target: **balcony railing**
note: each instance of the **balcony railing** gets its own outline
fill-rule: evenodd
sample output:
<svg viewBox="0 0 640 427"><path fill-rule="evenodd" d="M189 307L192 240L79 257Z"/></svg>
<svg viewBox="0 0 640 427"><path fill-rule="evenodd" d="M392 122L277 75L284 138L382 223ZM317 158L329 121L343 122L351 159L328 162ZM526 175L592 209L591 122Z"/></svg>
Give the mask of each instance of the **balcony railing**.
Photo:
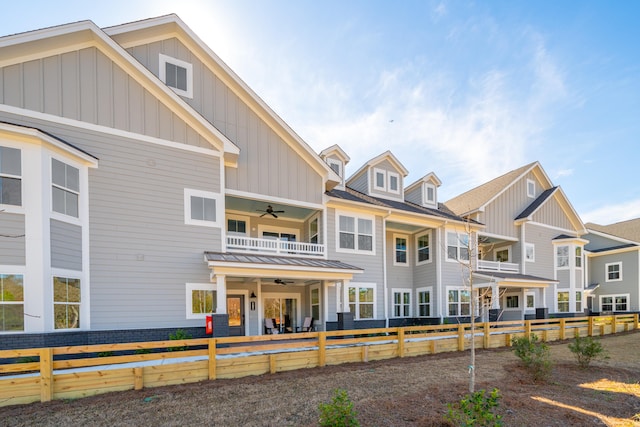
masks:
<svg viewBox="0 0 640 427"><path fill-rule="evenodd" d="M255 238L242 236L227 236L227 250L230 252L251 252L280 255L314 257L323 257L325 254L325 245L312 243L287 241L272 239Z"/></svg>
<svg viewBox="0 0 640 427"><path fill-rule="evenodd" d="M482 271L510 272L511 273L519 273L519 264L515 263L502 262L494 261L478 260L478 269Z"/></svg>

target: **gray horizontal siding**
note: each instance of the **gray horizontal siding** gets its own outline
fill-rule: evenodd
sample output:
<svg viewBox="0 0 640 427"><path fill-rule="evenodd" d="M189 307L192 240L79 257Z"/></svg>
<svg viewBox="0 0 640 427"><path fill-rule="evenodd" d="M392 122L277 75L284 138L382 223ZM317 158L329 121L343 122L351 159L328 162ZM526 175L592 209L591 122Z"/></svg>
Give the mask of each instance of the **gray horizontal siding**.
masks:
<svg viewBox="0 0 640 427"><path fill-rule="evenodd" d="M552 239L558 235L558 230L548 228L536 225L525 223L525 242L534 244L535 248L535 262L526 262L522 260L526 274L546 278L553 279L554 275L555 255Z"/></svg>
<svg viewBox="0 0 640 427"><path fill-rule="evenodd" d="M61 268L79 271L82 271L82 229L80 226L63 222L58 220L50 219L51 251L51 266L55 268Z"/></svg>
<svg viewBox="0 0 640 427"><path fill-rule="evenodd" d="M24 215L0 212L0 234L4 236L0 236L0 265L25 265L25 220Z"/></svg>

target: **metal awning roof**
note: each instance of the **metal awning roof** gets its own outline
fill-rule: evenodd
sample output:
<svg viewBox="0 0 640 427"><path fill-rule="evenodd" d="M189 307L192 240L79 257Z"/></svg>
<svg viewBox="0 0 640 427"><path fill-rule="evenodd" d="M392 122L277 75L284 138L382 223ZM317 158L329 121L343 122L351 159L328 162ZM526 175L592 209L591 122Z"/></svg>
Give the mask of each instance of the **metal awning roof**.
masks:
<svg viewBox="0 0 640 427"><path fill-rule="evenodd" d="M528 288L543 288L553 284L559 283L557 280L515 273L493 272L474 272L473 274L474 278L478 278L487 281L496 283L499 287Z"/></svg>

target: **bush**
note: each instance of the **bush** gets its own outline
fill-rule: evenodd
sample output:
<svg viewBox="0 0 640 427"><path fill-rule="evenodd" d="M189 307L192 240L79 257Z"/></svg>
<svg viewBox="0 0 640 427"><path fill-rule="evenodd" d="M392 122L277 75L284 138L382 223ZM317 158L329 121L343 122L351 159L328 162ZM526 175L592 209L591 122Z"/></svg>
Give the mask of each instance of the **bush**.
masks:
<svg viewBox="0 0 640 427"><path fill-rule="evenodd" d="M106 351L102 352L98 352L97 354L97 357L109 357L114 356L114 352L112 351Z"/></svg>
<svg viewBox="0 0 640 427"><path fill-rule="evenodd" d="M346 390L336 389L331 403L326 404L322 403L319 406L320 415L319 420L320 427L356 427L360 425L356 417L357 414L353 407L354 405L348 396Z"/></svg>
<svg viewBox="0 0 640 427"><path fill-rule="evenodd" d="M578 363L581 368L587 368L592 360L599 358L607 358L606 351L602 346L599 340L595 339L592 337L581 337L577 331L576 333L574 341L568 345L569 349L576 357Z"/></svg>
<svg viewBox="0 0 640 427"><path fill-rule="evenodd" d="M174 334L169 334L169 340L185 340L193 338L190 334L181 329L177 329ZM188 349L188 346L178 346L176 347L170 347L169 346L168 351L184 351Z"/></svg>
<svg viewBox="0 0 640 427"><path fill-rule="evenodd" d="M493 410L498 407L500 397L499 390L494 388L488 396L485 396L485 390L478 391L472 394L468 394L458 402L454 404L448 403L448 412L444 419L456 426L464 426L468 427L475 426L502 426L501 415L494 414Z"/></svg>
<svg viewBox="0 0 640 427"><path fill-rule="evenodd" d="M547 344L538 340L538 337L533 333L528 337L517 337L512 339L512 344L515 355L520 358L526 368L532 373L534 381L541 380L545 380L550 376L552 369L552 362L550 358L550 352Z"/></svg>

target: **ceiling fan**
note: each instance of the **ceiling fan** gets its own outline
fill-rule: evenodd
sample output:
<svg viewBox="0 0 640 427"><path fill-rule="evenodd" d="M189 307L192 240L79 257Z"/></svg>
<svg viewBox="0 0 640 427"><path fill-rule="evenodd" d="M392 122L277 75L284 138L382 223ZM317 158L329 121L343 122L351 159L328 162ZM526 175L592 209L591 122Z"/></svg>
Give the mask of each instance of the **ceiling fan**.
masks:
<svg viewBox="0 0 640 427"><path fill-rule="evenodd" d="M266 209L264 211L262 210L257 210L255 211L262 212L263 212L262 215L259 216L262 217L268 214L272 215L274 218L278 218L279 217L275 214L278 213L283 213L286 211L282 210L274 210L272 206L270 205L268 205Z"/></svg>
<svg viewBox="0 0 640 427"><path fill-rule="evenodd" d="M274 283L282 285L286 285L288 284L295 283L292 281L284 280L280 279L276 279L275 278Z"/></svg>

